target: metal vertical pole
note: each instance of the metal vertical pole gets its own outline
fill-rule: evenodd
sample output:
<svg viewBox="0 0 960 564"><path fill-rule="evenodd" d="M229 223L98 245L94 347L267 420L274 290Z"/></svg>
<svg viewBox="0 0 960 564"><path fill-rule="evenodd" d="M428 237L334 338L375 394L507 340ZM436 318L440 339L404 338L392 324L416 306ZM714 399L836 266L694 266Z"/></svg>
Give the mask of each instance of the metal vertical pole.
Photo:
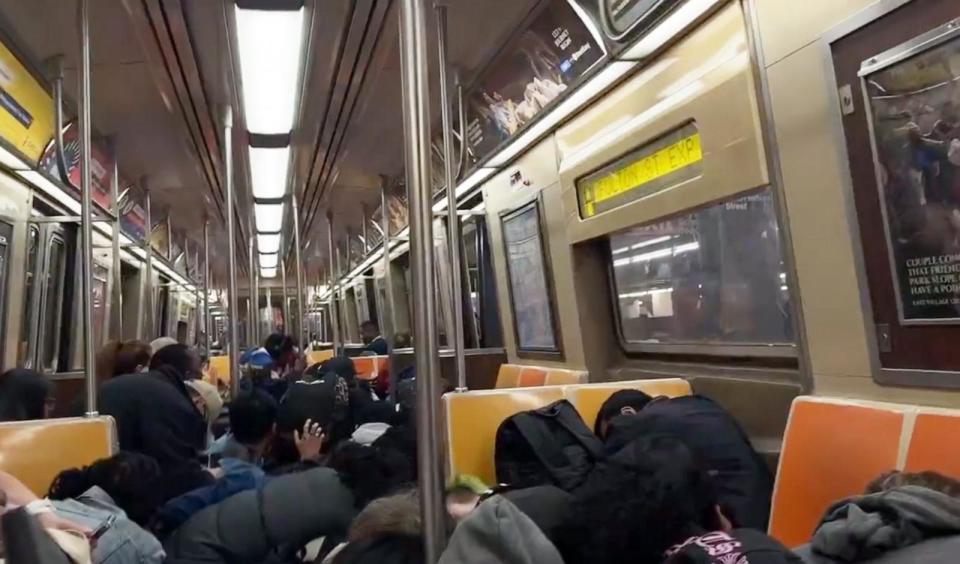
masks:
<svg viewBox="0 0 960 564"><path fill-rule="evenodd" d="M287 290L287 276L285 262L285 258L280 258L279 264L281 273L282 293L282 312L284 323L284 334L290 335L291 325L289 314L289 310Z"/></svg>
<svg viewBox="0 0 960 564"><path fill-rule="evenodd" d="M452 346L455 360L457 391L467 391L464 341L463 297L461 275L460 228L455 187L456 180L454 166L453 127L450 94L448 85L447 18L447 6L436 5L436 18L438 41L439 78L444 154L444 167L447 197L447 242L450 271L453 324L453 335L448 341Z"/></svg>
<svg viewBox="0 0 960 564"><path fill-rule="evenodd" d="M211 328L209 296L209 278L210 274L209 261L209 219L205 219L203 230L203 242L204 250L203 273L202 283L203 301L203 341L205 350L209 353L210 349L210 340Z"/></svg>
<svg viewBox="0 0 960 564"><path fill-rule="evenodd" d="M298 200L296 194L292 194L292 206L294 233L294 246L295 260L297 309L299 334L298 339L301 349L304 350L305 319L304 312L303 273L303 268L301 256L301 245L300 222Z"/></svg>
<svg viewBox="0 0 960 564"><path fill-rule="evenodd" d="M111 287L108 293L110 306L109 327L108 335L112 335L117 340L121 340L123 336L122 320L123 316L123 309L120 249L121 215L118 162L115 139L112 143L113 168L111 186L111 199L113 203L113 212L115 216L112 222L112 248Z"/></svg>
<svg viewBox="0 0 960 564"><path fill-rule="evenodd" d="M146 254L146 288L147 296L146 303L148 307L146 319L146 329L145 340L151 340L156 337L155 330L155 300L153 267L152 226L152 200L149 189L146 184L146 178L143 182L145 194L146 234L145 248Z"/></svg>
<svg viewBox="0 0 960 564"><path fill-rule="evenodd" d="M236 257L234 180L233 161L233 121L232 110L231 106L226 106L224 113L224 160L227 206L228 278L228 299L229 303L228 322L228 351L230 366L230 377L231 395L235 398L239 391L239 362L240 352L238 340L238 321L239 309L237 291L237 264Z"/></svg>
<svg viewBox="0 0 960 564"><path fill-rule="evenodd" d="M365 258L370 249L368 227L367 225L368 221L368 212L367 205L363 203L361 210L361 235L363 246L363 254Z"/></svg>
<svg viewBox="0 0 960 564"><path fill-rule="evenodd" d="M256 333L256 327L257 307L255 297L255 278L256 267L254 255L254 241L252 235L248 241L248 292L247 323L248 347L256 347L259 343Z"/></svg>
<svg viewBox="0 0 960 564"><path fill-rule="evenodd" d="M92 288L92 248L91 195L92 173L91 167L92 155L91 82L91 64L89 18L89 0L80 0L79 6L80 66L78 90L80 94L79 99L80 113L79 117L81 154L81 177L82 287L86 412L86 416L97 416L96 380L94 372L95 364Z"/></svg>
<svg viewBox="0 0 960 564"><path fill-rule="evenodd" d="M260 296L260 278L259 257L256 251L255 243L253 243L254 247L253 262L254 260L253 281L254 287L253 294L254 326L255 343L258 345L262 343L264 338L262 334L262 321L259 304Z"/></svg>
<svg viewBox="0 0 960 564"><path fill-rule="evenodd" d="M381 175L381 206L382 210L381 225L383 233L383 276L384 298L381 308L384 325L381 332L387 342L390 382L388 388L391 399L396 400L396 392L397 372L393 354L396 333L394 315L394 300L392 282L392 270L390 256L390 220L388 212L389 194L389 180L385 175Z"/></svg>
<svg viewBox="0 0 960 564"><path fill-rule="evenodd" d="M432 271L434 259L430 149L429 82L428 48L424 0L402 0L400 16L401 63L407 187L409 195L411 235L411 252L415 310L415 357L418 387L417 398L417 427L419 486L421 497L421 512L425 542L425 560L432 563L438 560L445 542L444 510L442 500L442 477L438 417L439 395L439 373L435 300Z"/></svg>
<svg viewBox="0 0 960 564"><path fill-rule="evenodd" d="M269 333L273 333L275 329L273 314L271 287L266 286L265 290L265 317L267 321L267 325Z"/></svg>
<svg viewBox="0 0 960 564"><path fill-rule="evenodd" d="M202 318L201 289L194 279L195 300L195 344L198 348L202 345L201 336ZM195 247L195 263L195 273L199 275L200 259L199 248Z"/></svg>
<svg viewBox="0 0 960 564"><path fill-rule="evenodd" d="M339 281L337 275L334 235L333 212L328 210L327 214L328 226L328 258L330 277L331 322L332 328L332 343L334 354L337 354L342 347L339 311L339 304L335 290Z"/></svg>

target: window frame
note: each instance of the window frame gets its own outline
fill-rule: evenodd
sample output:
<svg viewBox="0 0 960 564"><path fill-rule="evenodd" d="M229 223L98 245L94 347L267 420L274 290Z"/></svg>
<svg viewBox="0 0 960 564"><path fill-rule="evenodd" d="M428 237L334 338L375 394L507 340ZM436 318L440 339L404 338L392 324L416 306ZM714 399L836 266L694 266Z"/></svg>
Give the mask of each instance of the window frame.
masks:
<svg viewBox="0 0 960 564"><path fill-rule="evenodd" d="M768 185L760 188L738 193L722 200L709 202L679 211L647 222L636 224L625 229L609 233L605 237L605 257L607 264L607 275L611 306L613 310L617 338L621 348L627 354L643 354L688 355L715 357L786 359L799 359L799 335L794 335L794 343L773 343L767 344L747 343L741 344L718 341L709 341L665 343L639 342L628 340L624 333L624 328L615 275L614 264L610 239L612 235L635 228L659 223L671 219L689 215L716 206L768 191L773 199L773 187ZM777 237L781 248L781 260L785 260L785 248L782 237ZM781 230L779 216L775 216ZM795 297L791 291L791 301Z"/></svg>
<svg viewBox="0 0 960 564"><path fill-rule="evenodd" d="M562 361L565 357L562 330L559 320L555 286L553 278L553 270L545 228L546 224L541 201L541 194L538 192L537 196L528 201L499 213L501 242L506 266L506 281L514 340L517 357L526 359ZM525 347L521 346L509 255L509 244L507 240L505 225L510 219L527 212L530 208L534 209L537 221L538 238L547 296L549 305L550 323L554 340L554 347Z"/></svg>
<svg viewBox="0 0 960 564"><path fill-rule="evenodd" d="M603 29L608 38L618 42L622 42L629 37L635 34L645 34L651 31L658 23L678 9L683 4L691 0L681 0L675 5L662 10L671 0L657 0L655 4L644 12L642 16L627 25L626 29L620 30L615 26L613 15L610 6L610 0L599 0L598 10Z"/></svg>
<svg viewBox="0 0 960 564"><path fill-rule="evenodd" d="M50 233L47 239L43 272L44 276L44 284L41 297L41 308L38 327L39 341L37 370L46 373L56 373L60 365L61 343L61 335L63 327L63 318L65 290L66 264L68 249L66 239L63 233L59 231ZM48 309L51 305L49 279L53 280L54 301L53 305L55 309L52 320L52 331L48 331L46 325ZM57 261L58 276L51 277L51 267L54 261L53 250L55 244L60 244L60 254ZM50 362L51 367L47 366L47 339L53 339Z"/></svg>

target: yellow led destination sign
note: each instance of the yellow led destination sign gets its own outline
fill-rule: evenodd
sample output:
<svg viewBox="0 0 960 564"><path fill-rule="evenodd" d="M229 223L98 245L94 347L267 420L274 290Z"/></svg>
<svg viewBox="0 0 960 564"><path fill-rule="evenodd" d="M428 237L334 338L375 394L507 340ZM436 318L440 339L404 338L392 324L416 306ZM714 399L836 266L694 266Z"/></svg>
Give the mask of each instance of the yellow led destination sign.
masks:
<svg viewBox="0 0 960 564"><path fill-rule="evenodd" d="M585 219L657 192L683 181L700 175L703 155L700 135L694 124L689 124L623 157L599 170L580 179L577 183L578 197L581 217Z"/></svg>

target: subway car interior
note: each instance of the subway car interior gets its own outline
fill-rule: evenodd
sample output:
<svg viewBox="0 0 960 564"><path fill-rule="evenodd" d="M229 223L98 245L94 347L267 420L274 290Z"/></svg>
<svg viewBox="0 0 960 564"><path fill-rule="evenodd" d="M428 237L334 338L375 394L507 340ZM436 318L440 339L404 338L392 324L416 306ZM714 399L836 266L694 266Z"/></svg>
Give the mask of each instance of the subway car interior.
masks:
<svg viewBox="0 0 960 564"><path fill-rule="evenodd" d="M960 546L960 250L960 3L950 0L6 0L0 2L0 562L267 562L552 563L955 562Z"/></svg>

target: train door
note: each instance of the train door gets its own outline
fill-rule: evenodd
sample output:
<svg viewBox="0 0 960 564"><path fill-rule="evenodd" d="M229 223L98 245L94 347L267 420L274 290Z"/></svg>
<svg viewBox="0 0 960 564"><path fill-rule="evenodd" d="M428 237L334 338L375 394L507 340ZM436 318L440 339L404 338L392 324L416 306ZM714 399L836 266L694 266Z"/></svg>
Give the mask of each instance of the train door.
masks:
<svg viewBox="0 0 960 564"><path fill-rule="evenodd" d="M26 339L24 362L25 366L47 372L55 372L59 366L63 320L64 282L66 277L67 259L67 244L64 230L56 224L31 224L28 233L28 268L24 318Z"/></svg>
<svg viewBox="0 0 960 564"><path fill-rule="evenodd" d="M6 221L0 219L0 319L6 319L7 301L8 271L8 262L10 250L10 245L13 235L13 225ZM4 358L4 347L5 339L0 338L0 358Z"/></svg>

